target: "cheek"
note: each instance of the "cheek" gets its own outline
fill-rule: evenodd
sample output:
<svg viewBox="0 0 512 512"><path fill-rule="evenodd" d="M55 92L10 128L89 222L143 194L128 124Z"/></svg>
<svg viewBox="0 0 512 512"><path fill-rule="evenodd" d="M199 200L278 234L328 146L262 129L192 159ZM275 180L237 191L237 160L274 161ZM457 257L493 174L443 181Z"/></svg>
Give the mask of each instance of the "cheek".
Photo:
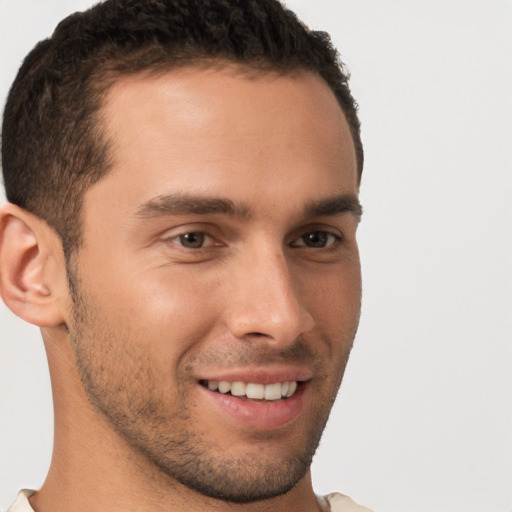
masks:
<svg viewBox="0 0 512 512"><path fill-rule="evenodd" d="M198 279L193 273L186 270L178 271L163 268L151 273L121 273L111 274L109 279L104 281L102 286L96 275L96 283L90 283L91 289L102 290L89 300L101 314L104 323L112 333L124 333L125 341L140 350L151 354L152 358L165 368L176 366L183 355L193 349L212 330L217 318L217 302L214 298L218 285L211 279L207 281ZM130 274L130 279L122 277Z"/></svg>
<svg viewBox="0 0 512 512"><path fill-rule="evenodd" d="M334 334L346 329L352 330L353 325L359 318L361 303L361 277L359 264L356 262L352 265L327 268L320 272L309 275L303 273L301 277L300 294L304 305L315 318L317 325L321 330L332 329Z"/></svg>

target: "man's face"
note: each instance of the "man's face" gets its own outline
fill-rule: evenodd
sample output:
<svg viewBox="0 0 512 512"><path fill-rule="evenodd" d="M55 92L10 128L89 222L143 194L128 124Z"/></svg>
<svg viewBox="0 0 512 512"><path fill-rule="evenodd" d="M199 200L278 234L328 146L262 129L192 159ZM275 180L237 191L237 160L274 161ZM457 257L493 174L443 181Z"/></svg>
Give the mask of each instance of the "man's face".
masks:
<svg viewBox="0 0 512 512"><path fill-rule="evenodd" d="M89 399L130 446L170 477L206 495L233 501L251 501L281 494L293 487L307 472L339 386L356 331L360 309L360 267L355 234L358 221L356 161L348 126L331 90L313 74L247 76L233 69L201 71L191 68L156 77L133 76L119 80L109 92L103 112L106 134L112 143L113 171L89 189L84 200L83 245L73 261L73 291L76 319L69 329L82 382Z"/></svg>

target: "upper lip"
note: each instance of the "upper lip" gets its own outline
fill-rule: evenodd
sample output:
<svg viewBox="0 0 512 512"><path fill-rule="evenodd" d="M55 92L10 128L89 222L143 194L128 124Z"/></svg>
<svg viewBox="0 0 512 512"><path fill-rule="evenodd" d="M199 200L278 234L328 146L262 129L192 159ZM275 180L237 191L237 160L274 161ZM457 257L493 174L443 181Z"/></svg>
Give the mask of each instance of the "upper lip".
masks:
<svg viewBox="0 0 512 512"><path fill-rule="evenodd" d="M273 366L271 367L250 367L226 370L210 371L206 372L198 377L198 380L210 380L232 382L238 382L266 384L271 384L279 382L306 381L312 379L312 373L310 370L298 367L288 366Z"/></svg>

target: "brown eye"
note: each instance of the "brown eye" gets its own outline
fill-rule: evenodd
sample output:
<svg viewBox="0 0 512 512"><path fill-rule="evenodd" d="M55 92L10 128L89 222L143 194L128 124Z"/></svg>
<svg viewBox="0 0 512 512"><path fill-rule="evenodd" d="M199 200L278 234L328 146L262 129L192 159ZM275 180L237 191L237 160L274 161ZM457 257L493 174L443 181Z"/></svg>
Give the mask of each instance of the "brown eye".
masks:
<svg viewBox="0 0 512 512"><path fill-rule="evenodd" d="M178 240L179 244L186 248L196 249L203 247L205 242L206 236L204 233L196 232L192 232L190 233L186 233L178 236L173 240Z"/></svg>
<svg viewBox="0 0 512 512"><path fill-rule="evenodd" d="M324 248L330 246L342 238L330 232L324 231L312 231L304 234L298 239L291 244L294 247Z"/></svg>

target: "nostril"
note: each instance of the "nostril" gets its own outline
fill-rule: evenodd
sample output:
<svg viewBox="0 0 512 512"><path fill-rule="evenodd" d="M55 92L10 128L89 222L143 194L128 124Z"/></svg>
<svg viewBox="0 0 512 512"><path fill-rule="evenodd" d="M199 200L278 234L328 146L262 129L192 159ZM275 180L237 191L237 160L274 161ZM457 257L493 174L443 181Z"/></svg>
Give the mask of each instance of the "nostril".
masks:
<svg viewBox="0 0 512 512"><path fill-rule="evenodd" d="M260 332L250 332L246 334L248 335L246 336L261 337L268 337L268 335Z"/></svg>

